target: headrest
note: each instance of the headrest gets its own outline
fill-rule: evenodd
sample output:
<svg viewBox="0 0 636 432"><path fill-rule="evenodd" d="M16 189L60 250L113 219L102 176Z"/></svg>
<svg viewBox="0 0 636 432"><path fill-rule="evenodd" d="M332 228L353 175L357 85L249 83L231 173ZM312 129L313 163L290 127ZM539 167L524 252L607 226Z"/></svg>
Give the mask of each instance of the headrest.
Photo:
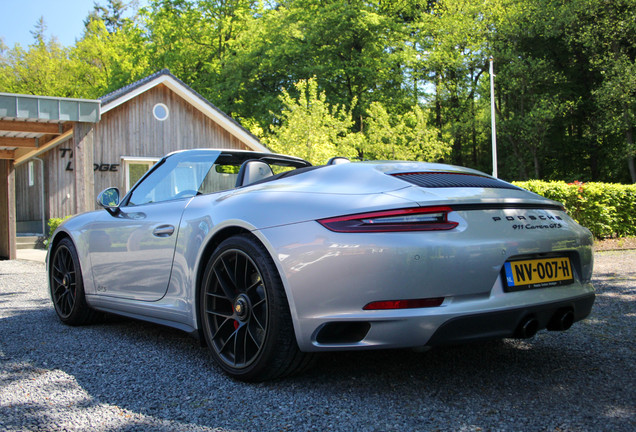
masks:
<svg viewBox="0 0 636 432"><path fill-rule="evenodd" d="M337 157L332 157L327 163L327 165L335 165L348 163L352 162L347 158L345 157L335 156Z"/></svg>
<svg viewBox="0 0 636 432"><path fill-rule="evenodd" d="M274 175L273 174L271 167L265 162L258 160L248 160L243 163L240 168L237 179L236 186L237 187L245 186L256 182Z"/></svg>

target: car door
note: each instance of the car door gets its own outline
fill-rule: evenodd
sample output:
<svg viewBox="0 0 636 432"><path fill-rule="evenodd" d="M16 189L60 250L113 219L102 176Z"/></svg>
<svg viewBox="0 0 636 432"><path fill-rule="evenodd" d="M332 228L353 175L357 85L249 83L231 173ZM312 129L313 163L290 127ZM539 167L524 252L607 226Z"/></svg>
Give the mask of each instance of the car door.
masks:
<svg viewBox="0 0 636 432"><path fill-rule="evenodd" d="M159 162L156 167L139 182L114 211L102 211L87 230L87 248L91 263L96 294L121 298L145 301L156 301L164 296L168 287L180 221L187 204L197 195L200 186L218 153L207 153L204 157L185 153L170 156Z"/></svg>
<svg viewBox="0 0 636 432"><path fill-rule="evenodd" d="M169 282L179 223L184 209L189 199L147 204L123 209L115 218L105 211L93 222L88 237L88 248L93 271L96 294L146 301L158 300L165 294Z"/></svg>

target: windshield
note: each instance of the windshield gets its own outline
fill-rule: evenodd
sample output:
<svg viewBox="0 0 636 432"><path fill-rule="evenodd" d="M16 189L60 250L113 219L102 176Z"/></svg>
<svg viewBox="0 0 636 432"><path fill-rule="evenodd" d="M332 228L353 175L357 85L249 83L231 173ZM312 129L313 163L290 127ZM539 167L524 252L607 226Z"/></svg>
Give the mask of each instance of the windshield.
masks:
<svg viewBox="0 0 636 432"><path fill-rule="evenodd" d="M124 205L139 205L190 197L202 194L208 194L231 189L236 187L241 165L246 161L255 159L260 160L268 164L274 173L278 173L288 170L309 165L307 162L267 154L246 152L227 152L207 150L194 150L176 153L168 156L155 165L151 171L137 183L128 196Z"/></svg>

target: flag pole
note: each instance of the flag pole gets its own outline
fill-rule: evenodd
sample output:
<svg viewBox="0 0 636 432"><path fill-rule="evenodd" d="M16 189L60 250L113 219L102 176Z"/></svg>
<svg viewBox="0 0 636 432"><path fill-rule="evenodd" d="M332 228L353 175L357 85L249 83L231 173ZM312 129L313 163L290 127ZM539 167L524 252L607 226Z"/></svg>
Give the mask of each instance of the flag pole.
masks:
<svg viewBox="0 0 636 432"><path fill-rule="evenodd" d="M490 81L491 103L491 120L492 142L492 155L493 177L498 177L497 162L497 151L496 136L495 113L495 105L494 82L494 65L493 67L494 60L492 56L489 58L490 64Z"/></svg>

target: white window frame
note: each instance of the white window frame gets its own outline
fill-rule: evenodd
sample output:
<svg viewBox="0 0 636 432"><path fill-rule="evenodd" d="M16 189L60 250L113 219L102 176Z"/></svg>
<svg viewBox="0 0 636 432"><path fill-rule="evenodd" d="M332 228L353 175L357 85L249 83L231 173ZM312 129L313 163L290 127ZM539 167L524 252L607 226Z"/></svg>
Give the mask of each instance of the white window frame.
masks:
<svg viewBox="0 0 636 432"><path fill-rule="evenodd" d="M163 103L158 103L153 106L152 112L155 119L159 121L163 121L167 120L170 114L170 111L167 105ZM156 108L161 108L165 110L165 116L163 117L159 117L156 112Z"/></svg>
<svg viewBox="0 0 636 432"><path fill-rule="evenodd" d="M124 179L125 193L128 193L134 184L130 184L130 176L129 167L131 163L137 165L146 164L149 169L162 158L156 157L143 157L121 156L121 166L123 167L124 175Z"/></svg>

